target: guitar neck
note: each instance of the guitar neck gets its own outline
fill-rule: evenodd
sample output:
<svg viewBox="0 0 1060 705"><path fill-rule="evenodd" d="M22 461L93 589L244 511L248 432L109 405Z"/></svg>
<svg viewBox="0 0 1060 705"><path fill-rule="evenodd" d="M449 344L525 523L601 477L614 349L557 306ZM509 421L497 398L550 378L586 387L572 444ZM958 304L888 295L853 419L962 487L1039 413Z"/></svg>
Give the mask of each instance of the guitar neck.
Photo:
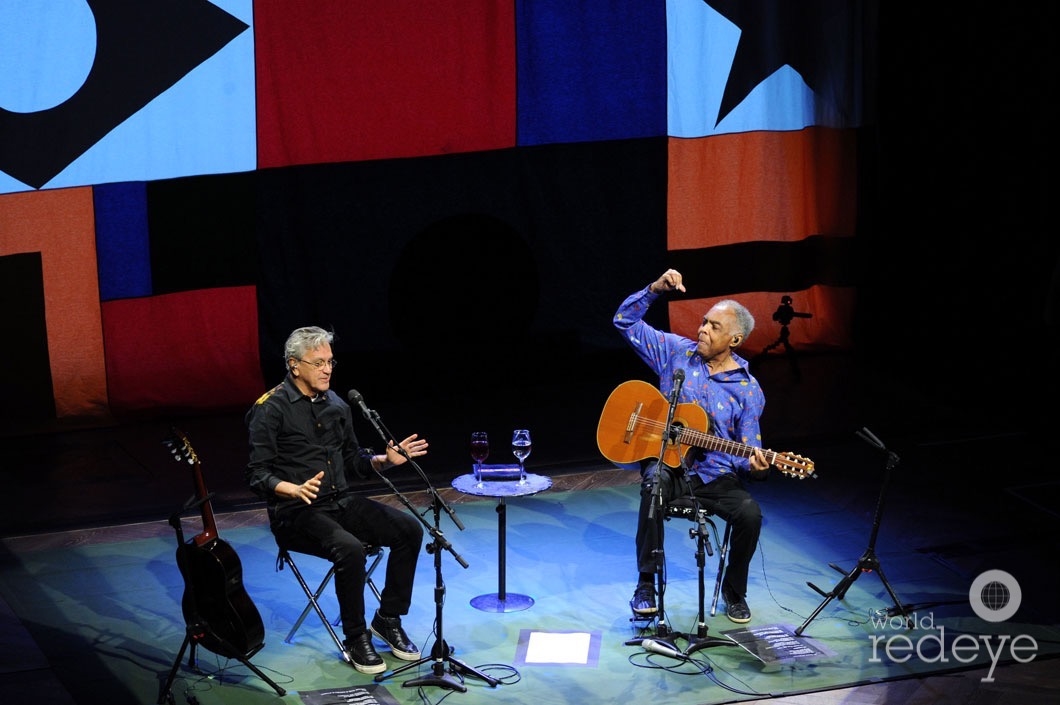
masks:
<svg viewBox="0 0 1060 705"><path fill-rule="evenodd" d="M680 432L679 443L709 450L715 450L742 457L751 457L758 448L728 440L711 434L687 427L683 427ZM777 453L763 448L762 450L770 464L776 463Z"/></svg>
<svg viewBox="0 0 1060 705"><path fill-rule="evenodd" d="M215 539L218 535L211 503L208 496L200 464L196 458L194 465L193 473L196 495L199 500L203 500L200 508L203 527L203 531L194 537L195 544L201 546Z"/></svg>
<svg viewBox="0 0 1060 705"><path fill-rule="evenodd" d="M199 547L216 539L218 535L215 520L209 495L207 491L199 459L189 440L183 432L176 428L171 428L172 437L164 443L170 448L175 460L191 464L193 468L192 476L196 502L200 507L203 529L201 533L195 536L192 540ZM190 510L193 505L189 504L186 508Z"/></svg>

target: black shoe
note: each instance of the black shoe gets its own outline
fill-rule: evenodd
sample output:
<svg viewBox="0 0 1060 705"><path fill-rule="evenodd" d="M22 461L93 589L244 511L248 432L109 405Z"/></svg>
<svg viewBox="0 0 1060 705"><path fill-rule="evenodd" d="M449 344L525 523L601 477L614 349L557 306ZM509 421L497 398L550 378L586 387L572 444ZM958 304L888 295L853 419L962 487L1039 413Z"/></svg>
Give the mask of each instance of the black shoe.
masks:
<svg viewBox="0 0 1060 705"><path fill-rule="evenodd" d="M395 657L408 661L414 661L420 659L420 652L418 648L409 638L402 627L400 617L387 618L382 616L377 609L371 624L371 632L388 646Z"/></svg>
<svg viewBox="0 0 1060 705"><path fill-rule="evenodd" d="M651 615L657 613L654 584L642 582L637 585L634 595L630 603L633 612L637 615Z"/></svg>
<svg viewBox="0 0 1060 705"><path fill-rule="evenodd" d="M386 668L384 661L378 654L372 644L370 634L366 632L354 638L348 638L343 642L350 659L351 665L358 671L365 674L376 674L384 672Z"/></svg>
<svg viewBox="0 0 1060 705"><path fill-rule="evenodd" d="M726 599L726 615L730 621L739 624L748 623L751 619L751 612L745 600L741 598L732 600Z"/></svg>

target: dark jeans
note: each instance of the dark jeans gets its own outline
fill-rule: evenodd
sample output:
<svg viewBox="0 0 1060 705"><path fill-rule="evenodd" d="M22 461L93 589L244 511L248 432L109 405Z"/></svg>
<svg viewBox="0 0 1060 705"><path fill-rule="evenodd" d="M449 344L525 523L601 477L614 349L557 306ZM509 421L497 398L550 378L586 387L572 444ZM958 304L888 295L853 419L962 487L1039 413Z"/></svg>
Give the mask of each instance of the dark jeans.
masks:
<svg viewBox="0 0 1060 705"><path fill-rule="evenodd" d="M321 557L331 561L336 567L334 582L344 634L347 639L358 636L366 631L365 603L366 563L364 544L388 547L385 582L381 592L380 611L392 616L402 616L408 613L411 603L415 572L424 532L420 521L406 512L361 496L351 496L344 500L345 508L333 505L295 510L281 521L273 521L272 530L278 543L291 550Z"/></svg>
<svg viewBox="0 0 1060 705"><path fill-rule="evenodd" d="M735 475L725 475L704 485L696 474L689 479L681 469L674 470L665 466L665 472L661 473L661 489L663 504L681 496L694 495L702 507L732 525L730 545L723 585L726 599L746 597L749 566L758 542L762 524L762 516L760 506ZM659 564L661 546L659 532L665 511L658 506L651 517L654 484L651 471L655 466L655 461L645 461L642 466L641 496L636 537L638 569L641 573L655 573Z"/></svg>

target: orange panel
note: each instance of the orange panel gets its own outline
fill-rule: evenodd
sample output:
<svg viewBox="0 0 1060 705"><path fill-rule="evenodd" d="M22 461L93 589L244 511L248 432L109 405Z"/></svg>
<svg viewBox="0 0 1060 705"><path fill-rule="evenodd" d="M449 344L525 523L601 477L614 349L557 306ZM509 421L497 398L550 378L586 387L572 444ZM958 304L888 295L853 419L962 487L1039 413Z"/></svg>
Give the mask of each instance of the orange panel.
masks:
<svg viewBox="0 0 1060 705"><path fill-rule="evenodd" d="M86 187L13 194L0 196L0 255L39 251L42 260L48 346L57 417L104 416L108 408L95 244L95 230L92 188Z"/></svg>
<svg viewBox="0 0 1060 705"><path fill-rule="evenodd" d="M692 249L757 241L797 241L811 235L854 235L856 214L856 136L853 131L821 128L809 128L795 132L754 132L689 139L672 138L669 142L668 177L668 246L670 250Z"/></svg>

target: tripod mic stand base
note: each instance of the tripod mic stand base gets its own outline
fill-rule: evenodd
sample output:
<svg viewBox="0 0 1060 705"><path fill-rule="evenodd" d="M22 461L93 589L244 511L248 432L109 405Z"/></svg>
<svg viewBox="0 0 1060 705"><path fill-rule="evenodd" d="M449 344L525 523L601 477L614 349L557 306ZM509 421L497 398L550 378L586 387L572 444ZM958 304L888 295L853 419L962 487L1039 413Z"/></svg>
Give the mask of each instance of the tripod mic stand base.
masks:
<svg viewBox="0 0 1060 705"><path fill-rule="evenodd" d="M464 685L462 676L470 676L483 680L492 688L500 684L499 680L452 657L453 649L443 641L437 641L432 650L432 656L423 658L417 661L405 664L394 671L376 675L373 680L378 683L432 661L432 675L412 679L403 683L403 687L437 686L465 693L468 688Z"/></svg>
<svg viewBox="0 0 1060 705"><path fill-rule="evenodd" d="M672 634L653 636L647 636L630 639L625 641L623 645L630 646L640 646L647 641L666 646L676 651L682 651L677 646L673 637L679 637L683 635L670 633Z"/></svg>
<svg viewBox="0 0 1060 705"><path fill-rule="evenodd" d="M690 655L698 651L706 648L710 648L718 646L739 646L738 643L730 639L722 637L703 637L691 640L689 644L684 651L685 655Z"/></svg>
<svg viewBox="0 0 1060 705"><path fill-rule="evenodd" d="M434 668L435 673L433 675L409 680L403 683L403 687L437 686L460 692L467 692L467 688L460 679L445 671L444 666L440 668Z"/></svg>

